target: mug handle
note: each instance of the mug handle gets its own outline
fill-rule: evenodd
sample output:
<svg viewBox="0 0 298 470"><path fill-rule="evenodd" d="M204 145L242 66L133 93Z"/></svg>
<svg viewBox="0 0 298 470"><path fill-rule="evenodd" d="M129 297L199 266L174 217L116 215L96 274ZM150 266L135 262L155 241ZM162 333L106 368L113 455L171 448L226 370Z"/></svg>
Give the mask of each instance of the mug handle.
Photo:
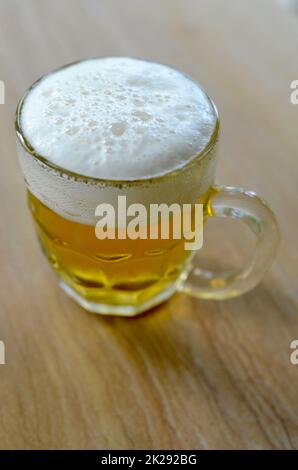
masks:
<svg viewBox="0 0 298 470"><path fill-rule="evenodd" d="M227 217L240 220L256 235L256 245L253 257L249 264L242 269L228 271L221 275L214 272L200 269L196 254L183 277L178 282L178 290L198 298L218 300L236 297L250 290L258 284L271 265L275 257L280 239L278 224L272 211L264 200L252 191L226 186L216 186L211 189L211 196L208 202L207 211L207 217Z"/></svg>

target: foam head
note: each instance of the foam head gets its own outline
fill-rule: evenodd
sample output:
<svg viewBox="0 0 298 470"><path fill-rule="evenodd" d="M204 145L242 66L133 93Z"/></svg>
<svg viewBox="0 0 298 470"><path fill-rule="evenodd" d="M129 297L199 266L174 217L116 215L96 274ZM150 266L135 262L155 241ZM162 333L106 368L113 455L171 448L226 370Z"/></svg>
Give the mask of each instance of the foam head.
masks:
<svg viewBox="0 0 298 470"><path fill-rule="evenodd" d="M130 58L119 58L115 57L87 60L71 65L47 75L34 86L27 95L23 103L20 119L21 128L26 139L36 152L53 163L67 170L86 176L118 180L130 180L147 178L162 175L184 166L208 144L215 127L216 118L214 109L209 99L199 85L183 74L164 65Z"/></svg>

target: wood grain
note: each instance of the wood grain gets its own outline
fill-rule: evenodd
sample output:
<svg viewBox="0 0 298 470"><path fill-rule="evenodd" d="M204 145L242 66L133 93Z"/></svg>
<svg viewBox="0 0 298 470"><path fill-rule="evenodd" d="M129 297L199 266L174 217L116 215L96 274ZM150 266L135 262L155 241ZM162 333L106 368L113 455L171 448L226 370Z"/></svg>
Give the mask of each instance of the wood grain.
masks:
<svg viewBox="0 0 298 470"><path fill-rule="evenodd" d="M298 77L297 63L298 17L283 9L274 0L162 0L87 0L0 0L0 78L6 84L6 105L0 105L0 180L1 214L0 249L1 272L0 285L0 339L5 342L7 364L0 366L0 449L86 449L93 448L146 449L271 448L285 449L298 448L298 367L290 364L290 342L298 337L297 244L297 203L298 107L290 103L290 82ZM222 302L200 301L178 294L165 304L135 319L105 318L85 313L59 290L55 278L39 250L25 201L24 186L16 158L13 121L17 100L30 83L48 70L83 57L101 55L132 55L160 61L184 70L202 83L218 105L222 119L222 136L218 174L218 182L252 188L270 202L281 224L282 242L277 261L260 286L239 299Z"/></svg>

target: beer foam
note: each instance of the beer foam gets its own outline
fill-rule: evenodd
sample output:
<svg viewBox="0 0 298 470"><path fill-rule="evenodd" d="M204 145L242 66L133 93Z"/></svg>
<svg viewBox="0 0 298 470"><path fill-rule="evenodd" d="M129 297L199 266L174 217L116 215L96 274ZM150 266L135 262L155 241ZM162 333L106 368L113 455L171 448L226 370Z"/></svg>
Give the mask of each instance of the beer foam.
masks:
<svg viewBox="0 0 298 470"><path fill-rule="evenodd" d="M22 131L26 139L36 152L51 162L67 170L86 176L105 179L122 180L144 179L162 175L184 166L208 144L215 127L216 117L214 109L209 99L199 85L180 72L161 64L129 58L112 57L87 60L67 66L44 77L27 93L22 106L20 120Z"/></svg>
<svg viewBox="0 0 298 470"><path fill-rule="evenodd" d="M129 58L108 58L89 60L65 67L46 76L36 83L26 94L18 114L18 125L29 146L25 145L21 137L18 142L19 158L28 188L45 205L66 219L79 223L91 225L96 225L95 209L99 203L110 203L116 208L118 196L126 196L127 204L142 203L149 209L149 204L196 203L200 195L206 192L213 182L216 160L213 151L196 161L196 165L187 165L208 143L215 129L217 119L215 110L210 100L197 84L183 74L163 65ZM86 179L61 170L35 157L36 152L59 167L82 175L100 179ZM160 178L151 177L170 174ZM172 170L181 169L172 175Z"/></svg>

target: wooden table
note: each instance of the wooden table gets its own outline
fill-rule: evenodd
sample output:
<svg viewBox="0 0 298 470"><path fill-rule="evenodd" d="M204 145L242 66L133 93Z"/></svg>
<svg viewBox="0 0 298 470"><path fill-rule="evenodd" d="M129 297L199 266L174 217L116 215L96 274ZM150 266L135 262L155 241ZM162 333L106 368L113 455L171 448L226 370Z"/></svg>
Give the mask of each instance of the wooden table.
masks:
<svg viewBox="0 0 298 470"><path fill-rule="evenodd" d="M297 209L298 107L290 102L290 83L297 78L298 17L273 0L149 0L25 0L0 0L0 78L6 84L6 105L0 105L0 175L1 219L0 246L1 271L0 286L0 337L6 347L6 365L0 365L0 448L5 449L76 449L118 449L298 448L298 367L290 363L290 342L298 337L297 286ZM13 122L17 100L30 83L49 70L82 57L100 55L132 55L167 63L190 74L204 85L218 105L223 120L218 172L218 182L252 188L270 202L281 224L282 242L277 261L262 283L253 291L240 298L223 302L200 301L178 294L162 306L135 319L106 318L86 313L60 291L55 278L40 252L26 206L22 176L16 159ZM221 236L215 243L225 243L229 251L228 237Z"/></svg>

